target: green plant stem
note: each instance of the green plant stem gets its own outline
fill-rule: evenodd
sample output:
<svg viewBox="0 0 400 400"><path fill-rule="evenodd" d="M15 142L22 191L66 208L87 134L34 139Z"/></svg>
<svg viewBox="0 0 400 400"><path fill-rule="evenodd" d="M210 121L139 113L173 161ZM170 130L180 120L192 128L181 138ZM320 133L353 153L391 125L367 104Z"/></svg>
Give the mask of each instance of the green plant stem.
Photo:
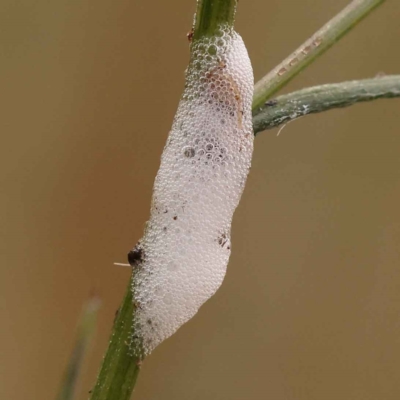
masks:
<svg viewBox="0 0 400 400"><path fill-rule="evenodd" d="M77 384L80 377L80 373L82 369L83 362L88 351L96 327L97 315L101 303L99 298L92 296L84 306L78 323L76 341L65 372L57 400L72 400L76 392Z"/></svg>
<svg viewBox="0 0 400 400"><path fill-rule="evenodd" d="M257 114L267 99L269 98L289 82L289 81L329 48L366 16L376 7L381 4L385 0L354 0L288 57L270 72L257 82L255 86L253 101L253 114Z"/></svg>
<svg viewBox="0 0 400 400"><path fill-rule="evenodd" d="M134 306L132 298L132 286L130 281L119 312L115 320L109 345L106 353L94 388L91 395L90 400L129 400L133 391L140 369L141 360L133 354L140 353L142 351L131 347L131 338L134 333L132 329L133 322ZM221 25L226 25L233 26L237 0L199 0L194 24L193 41L207 35L211 37L216 34Z"/></svg>
<svg viewBox="0 0 400 400"><path fill-rule="evenodd" d="M198 0L197 8L194 25L193 39L196 40L204 36L208 36L210 37L215 36L221 25L228 25L233 26L237 2L237 0Z"/></svg>
<svg viewBox="0 0 400 400"><path fill-rule="evenodd" d="M255 134L264 130L271 129L285 123L308 114L321 112L336 108L349 106L359 102L369 101L384 98L400 97L400 75L393 75L369 79L345 82L334 84L327 84L308 88L280 96L267 102L259 113L253 117L253 128Z"/></svg>
<svg viewBox="0 0 400 400"><path fill-rule="evenodd" d="M132 294L131 283L129 283L123 302L116 316L109 345L95 386L91 394L90 400L129 400L136 382L140 369L141 360L133 353L135 349L131 348L131 339L133 334L132 327L132 322L134 310L134 304L132 300Z"/></svg>

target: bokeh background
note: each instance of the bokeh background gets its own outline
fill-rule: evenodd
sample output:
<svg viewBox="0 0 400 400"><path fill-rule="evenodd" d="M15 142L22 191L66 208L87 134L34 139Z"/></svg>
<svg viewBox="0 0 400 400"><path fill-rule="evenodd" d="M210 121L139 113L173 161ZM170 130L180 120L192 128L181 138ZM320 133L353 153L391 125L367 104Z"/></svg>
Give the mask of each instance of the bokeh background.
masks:
<svg viewBox="0 0 400 400"><path fill-rule="evenodd" d="M73 345L76 323L84 302L93 291L103 299L96 338L84 369L78 399L86 399L95 379L107 343L113 318L129 279L130 269L112 266L115 261L125 262L126 253L139 240L148 214L154 176L182 89L189 54L186 34L190 29L195 8L195 0L79 1L3 0L0 6L1 158L1 241L1 399L54 399ZM252 170L233 224L233 251L224 285L180 331L156 349L143 365L134 398L143 400L178 399L370 400L400 398L400 99L372 102L301 119L288 125L277 137L277 129L257 136ZM348 0L240 0L236 26L246 43L258 80L343 7ZM284 90L287 91L318 84L400 72L400 1L388 1Z"/></svg>

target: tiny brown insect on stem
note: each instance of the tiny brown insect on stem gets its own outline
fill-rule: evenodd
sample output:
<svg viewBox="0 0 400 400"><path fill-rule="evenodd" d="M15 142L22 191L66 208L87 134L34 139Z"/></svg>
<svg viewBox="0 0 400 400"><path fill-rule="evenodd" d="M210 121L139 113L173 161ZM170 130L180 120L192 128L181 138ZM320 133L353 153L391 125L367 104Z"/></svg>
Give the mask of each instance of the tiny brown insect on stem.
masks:
<svg viewBox="0 0 400 400"><path fill-rule="evenodd" d="M194 33L194 28L192 27L190 31L187 34L187 38L190 44L191 41L192 42L193 37Z"/></svg>

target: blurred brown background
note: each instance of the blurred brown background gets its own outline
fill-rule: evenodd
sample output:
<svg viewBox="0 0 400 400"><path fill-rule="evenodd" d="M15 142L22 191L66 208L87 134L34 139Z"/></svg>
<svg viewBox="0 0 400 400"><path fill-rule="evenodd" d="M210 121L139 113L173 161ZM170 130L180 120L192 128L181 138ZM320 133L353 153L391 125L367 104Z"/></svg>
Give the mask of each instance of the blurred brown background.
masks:
<svg viewBox="0 0 400 400"><path fill-rule="evenodd" d="M73 344L75 327L82 305L93 290L103 299L96 339L80 386L79 399L85 399L93 383L108 340L111 324L129 278L129 269L112 266L114 261L125 262L126 254L139 238L148 215L153 181L182 88L188 57L187 31L191 28L195 0L81 1L3 0L0 7L1 153L1 372L0 399L54 399ZM304 118L287 126L277 138L277 129L257 137L252 171L233 225L233 252L224 285L189 323L162 345L145 361L134 398L143 400L194 399L355 400L400 399L400 134L400 100L384 100ZM347 0L258 0L240 1L236 25L247 45L258 80L345 5ZM400 72L399 29L400 1L388 1L291 84L286 91L317 84Z"/></svg>

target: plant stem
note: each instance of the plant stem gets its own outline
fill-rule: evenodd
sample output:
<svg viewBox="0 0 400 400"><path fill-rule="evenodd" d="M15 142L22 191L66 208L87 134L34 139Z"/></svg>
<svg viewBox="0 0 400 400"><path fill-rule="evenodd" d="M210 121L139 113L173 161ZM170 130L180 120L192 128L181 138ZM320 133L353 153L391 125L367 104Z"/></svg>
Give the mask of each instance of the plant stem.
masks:
<svg viewBox="0 0 400 400"><path fill-rule="evenodd" d="M90 398L92 400L129 400L136 382L140 369L140 364L141 360L137 356L133 354L133 350L130 345L133 332L132 329L132 322L134 310L134 305L132 299L132 294L131 283L129 283L123 302L116 316L108 349L104 358L100 372Z"/></svg>
<svg viewBox="0 0 400 400"><path fill-rule="evenodd" d="M265 102L270 97L288 83L289 81L329 48L366 16L376 7L381 4L385 0L354 0L288 57L270 72L257 82L255 86L253 101L253 114L257 114Z"/></svg>
<svg viewBox="0 0 400 400"><path fill-rule="evenodd" d="M195 18L193 39L196 40L204 36L212 37L216 34L220 26L225 24L233 26L237 2L237 0L198 0L197 9Z"/></svg>
<svg viewBox="0 0 400 400"><path fill-rule="evenodd" d="M267 102L259 113L253 117L253 126L255 134L264 130L271 129L285 123L305 115L329 110L333 108L346 107L354 104L358 102L369 101L384 98L400 97L400 75L393 75L369 79L345 82L334 84L327 84L308 88L280 96Z"/></svg>
<svg viewBox="0 0 400 400"><path fill-rule="evenodd" d="M77 385L85 356L86 355L96 327L97 315L101 303L98 297L92 296L84 306L78 323L77 332L77 336L71 356L68 363L57 399L60 400L72 400L76 392Z"/></svg>
<svg viewBox="0 0 400 400"><path fill-rule="evenodd" d="M141 360L133 354L141 353L141 349L135 349L130 346L131 340L133 333L133 322L134 306L132 296L132 286L130 281L126 294L114 324L110 342L99 373L96 384L90 398L92 400L129 400L135 385L140 369ZM226 25L233 26L237 0L198 0L198 3L194 26L193 40L206 36L212 37L217 33L221 25Z"/></svg>

